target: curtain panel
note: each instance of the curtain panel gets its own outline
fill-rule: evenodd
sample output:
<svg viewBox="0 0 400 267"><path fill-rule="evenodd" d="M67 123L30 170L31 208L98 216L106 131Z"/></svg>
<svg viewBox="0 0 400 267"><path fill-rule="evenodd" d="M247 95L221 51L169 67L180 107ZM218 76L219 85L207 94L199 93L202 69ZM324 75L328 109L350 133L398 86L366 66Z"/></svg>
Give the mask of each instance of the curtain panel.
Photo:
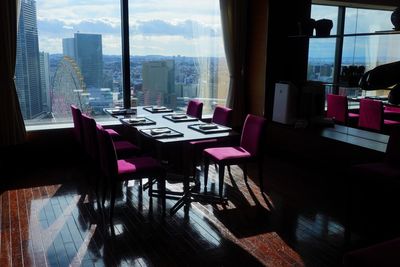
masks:
<svg viewBox="0 0 400 267"><path fill-rule="evenodd" d="M246 113L245 100L246 95L244 85L244 67L245 61L247 34L247 0L220 0L221 20L223 35L225 51L228 68L230 75L230 81L227 102L227 106L233 109L232 122L234 127L242 126Z"/></svg>
<svg viewBox="0 0 400 267"><path fill-rule="evenodd" d="M0 3L0 147L8 146L23 143L26 137L26 132L17 94L14 80L16 57L18 18L20 2L19 0L2 0Z"/></svg>

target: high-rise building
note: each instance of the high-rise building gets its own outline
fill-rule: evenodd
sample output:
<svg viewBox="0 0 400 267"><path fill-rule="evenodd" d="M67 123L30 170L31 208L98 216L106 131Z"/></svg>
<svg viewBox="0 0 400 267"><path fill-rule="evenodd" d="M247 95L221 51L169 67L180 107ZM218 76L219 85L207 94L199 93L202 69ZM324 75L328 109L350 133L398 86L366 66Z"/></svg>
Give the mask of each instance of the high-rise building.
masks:
<svg viewBox="0 0 400 267"><path fill-rule="evenodd" d="M75 39L73 38L63 38L62 40L63 52L63 56L67 56L73 59L75 59Z"/></svg>
<svg viewBox="0 0 400 267"><path fill-rule="evenodd" d="M174 77L175 73L174 60L163 60L161 61L152 61L144 62L142 66L142 73L143 85L142 89L145 96L144 101L146 103L139 103L142 104L149 105L158 104L168 104L173 105L172 100L176 98L175 91L175 84Z"/></svg>
<svg viewBox="0 0 400 267"><path fill-rule="evenodd" d="M75 60L78 64L82 73L83 78L87 88L93 87L98 88L102 88L103 72L103 66L102 43L102 36L99 34L92 34L74 33L75 51Z"/></svg>
<svg viewBox="0 0 400 267"><path fill-rule="evenodd" d="M50 83L49 62L49 53L44 52L40 52L40 76L42 95L42 99L43 111L48 112L52 111L51 110L50 88Z"/></svg>
<svg viewBox="0 0 400 267"><path fill-rule="evenodd" d="M101 88L103 81L103 66L102 43L102 36L99 34L75 33L73 38L65 38L62 40L63 50L63 55L74 59L77 63L81 71L86 87L89 88L93 87L96 88Z"/></svg>
<svg viewBox="0 0 400 267"><path fill-rule="evenodd" d="M21 3L20 15L18 27L17 42L17 52L15 73L16 79L16 86L22 112L24 119L31 119L36 117L41 114L43 110L42 99L42 94L40 78L40 66L38 40L36 6L36 1L32 0L22 0Z"/></svg>

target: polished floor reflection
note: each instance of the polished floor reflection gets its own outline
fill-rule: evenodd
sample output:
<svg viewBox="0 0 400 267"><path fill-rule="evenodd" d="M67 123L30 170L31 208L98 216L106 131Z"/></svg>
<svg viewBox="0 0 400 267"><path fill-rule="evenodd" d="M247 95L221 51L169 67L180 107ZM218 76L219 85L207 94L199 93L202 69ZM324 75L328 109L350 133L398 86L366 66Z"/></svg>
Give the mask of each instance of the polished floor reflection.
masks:
<svg viewBox="0 0 400 267"><path fill-rule="evenodd" d="M265 162L265 183L266 193L261 194L256 183L255 168L249 170L250 178L247 186L244 182L241 169L233 165L231 175L227 172L225 178L225 193L229 199L227 204L192 203L187 213L183 208L173 216L161 217L161 202L156 198L151 199L136 180L122 186L115 210L113 232L106 225L107 202L105 209L99 209L96 200L88 186L92 172L77 163L38 170L8 178L19 182L10 182L7 190L2 193L0 199L1 213L0 266L229 266L337 266L341 264L344 247L343 206L331 185L327 185L322 181L328 178L324 171L293 162L286 162L269 156ZM217 172L211 166L208 192L218 192ZM168 184L169 190L181 190L181 183L171 180ZM167 208L171 208L176 200L167 200ZM31 181L41 181L38 185Z"/></svg>

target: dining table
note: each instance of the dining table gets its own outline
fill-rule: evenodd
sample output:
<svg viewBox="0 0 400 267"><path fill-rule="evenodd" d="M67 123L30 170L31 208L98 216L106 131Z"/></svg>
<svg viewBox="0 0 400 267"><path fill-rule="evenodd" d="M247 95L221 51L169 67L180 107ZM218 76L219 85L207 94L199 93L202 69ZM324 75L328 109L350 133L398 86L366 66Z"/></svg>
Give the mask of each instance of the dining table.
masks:
<svg viewBox="0 0 400 267"><path fill-rule="evenodd" d="M176 111L167 107L161 106L141 106L130 109L114 108L104 109L104 112L112 116L120 121L124 125L130 129L133 129L139 142L150 143L155 147L155 155L159 160L167 165L169 164L169 158L165 159L165 154L174 155L182 165L179 169L183 184L183 192L170 192L166 195L179 200L175 204L171 209L169 213L174 214L183 206L189 207L187 204L196 201L221 201L220 196L195 192L195 186L190 187L190 166L193 166L191 160L189 150L190 146L190 142L211 139L216 139L227 143L237 142L240 134L229 127L200 120L190 116L181 111ZM177 176L175 171L174 176Z"/></svg>

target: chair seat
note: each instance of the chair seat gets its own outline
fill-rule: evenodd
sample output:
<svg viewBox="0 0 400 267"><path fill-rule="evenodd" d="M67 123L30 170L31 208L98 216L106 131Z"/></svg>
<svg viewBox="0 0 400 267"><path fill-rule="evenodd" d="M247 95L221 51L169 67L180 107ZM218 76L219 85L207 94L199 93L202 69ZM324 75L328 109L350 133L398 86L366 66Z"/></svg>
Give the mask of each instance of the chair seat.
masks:
<svg viewBox="0 0 400 267"><path fill-rule="evenodd" d="M385 119L384 122L385 125L399 125L400 123L400 121L397 121Z"/></svg>
<svg viewBox="0 0 400 267"><path fill-rule="evenodd" d="M359 114L355 113L351 113L349 112L348 114L349 118L359 118Z"/></svg>
<svg viewBox="0 0 400 267"><path fill-rule="evenodd" d="M389 178L400 178L400 168L395 165L388 162L376 162L374 163L370 163L354 165L352 168L358 173L360 177L366 176L373 177L379 177L383 176Z"/></svg>
<svg viewBox="0 0 400 267"><path fill-rule="evenodd" d="M114 130L112 129L105 129L105 131L107 131L111 136L114 141L117 140L121 140L122 138L120 134Z"/></svg>
<svg viewBox="0 0 400 267"><path fill-rule="evenodd" d="M138 154L140 150L139 147L127 141L115 141L114 144L118 159L130 157Z"/></svg>
<svg viewBox="0 0 400 267"><path fill-rule="evenodd" d="M134 173L136 175L141 175L145 173L149 175L159 175L165 172L164 171L164 170L160 164L156 159L149 157L138 157L134 158L131 158L118 160L118 175L124 176L127 175Z"/></svg>
<svg viewBox="0 0 400 267"><path fill-rule="evenodd" d="M204 150L204 155L209 156L213 161L218 162L227 162L231 160L234 160L247 159L251 157L250 153L244 149L238 146L234 147L229 147L209 148Z"/></svg>

